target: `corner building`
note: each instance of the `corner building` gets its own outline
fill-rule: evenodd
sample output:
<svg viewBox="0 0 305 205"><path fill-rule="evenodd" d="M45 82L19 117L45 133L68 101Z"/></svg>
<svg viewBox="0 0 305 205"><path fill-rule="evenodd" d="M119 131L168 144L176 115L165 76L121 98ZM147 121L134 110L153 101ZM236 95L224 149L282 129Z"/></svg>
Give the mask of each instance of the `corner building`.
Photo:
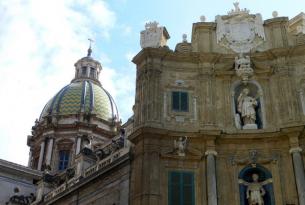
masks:
<svg viewBox="0 0 305 205"><path fill-rule="evenodd" d="M286 17L279 17L275 11L272 18L263 21L260 14L253 14L235 4L235 8L226 15L216 16L215 22L206 22L203 16L199 22L193 24L191 42L188 42L184 34L182 42L177 44L174 51L169 49L164 42L169 36L165 28L157 26L155 22L146 25L146 30L141 33L141 43L143 50L136 55L133 60L137 67L136 90L134 113L134 131L128 138L135 144L134 157L132 164L130 202L134 205L193 205L197 204L220 205L239 205L257 204L272 205L305 204L305 187L303 162L305 110L304 103L305 51L304 12L290 20Z"/></svg>

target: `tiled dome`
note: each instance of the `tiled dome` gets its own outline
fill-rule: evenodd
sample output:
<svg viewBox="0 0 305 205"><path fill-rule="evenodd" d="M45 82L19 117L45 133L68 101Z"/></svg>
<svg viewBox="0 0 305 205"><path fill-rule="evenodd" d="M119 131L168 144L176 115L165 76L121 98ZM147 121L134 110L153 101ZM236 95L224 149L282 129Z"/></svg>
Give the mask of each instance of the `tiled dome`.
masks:
<svg viewBox="0 0 305 205"><path fill-rule="evenodd" d="M112 121L116 116L117 120L119 118L117 108L115 103L113 99L109 93L100 85L90 80L84 80L80 81L75 81L61 89L46 105L41 113L40 120L46 116L51 115L57 115L62 116L73 115L81 113L91 113L96 115L96 117L107 121Z"/></svg>

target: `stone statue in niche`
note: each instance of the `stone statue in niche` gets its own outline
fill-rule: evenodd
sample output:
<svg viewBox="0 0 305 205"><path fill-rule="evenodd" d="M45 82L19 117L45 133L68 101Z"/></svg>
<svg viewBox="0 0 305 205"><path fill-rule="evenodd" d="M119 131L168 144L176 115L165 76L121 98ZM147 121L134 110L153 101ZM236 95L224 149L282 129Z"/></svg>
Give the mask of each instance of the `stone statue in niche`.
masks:
<svg viewBox="0 0 305 205"><path fill-rule="evenodd" d="M271 179L266 180L262 182L259 182L259 175L255 173L253 175L252 173L252 178L253 182L247 182L241 179L240 178L239 183L244 185L247 186L246 196L249 205L264 205L264 198L263 198L266 193L265 188L264 190L263 186L269 183L273 183Z"/></svg>
<svg viewBox="0 0 305 205"><path fill-rule="evenodd" d="M183 136L185 137L179 137L179 139L174 141L174 146L177 151L177 154L180 156L185 156L185 151L187 144L187 136Z"/></svg>
<svg viewBox="0 0 305 205"><path fill-rule="evenodd" d="M239 112L244 125L243 128L244 129L257 129L257 126L255 122L256 120L256 113L255 108L257 105L258 104L256 99L250 96L249 95L250 91L248 88L244 88L240 94L237 100L238 103L237 110Z"/></svg>

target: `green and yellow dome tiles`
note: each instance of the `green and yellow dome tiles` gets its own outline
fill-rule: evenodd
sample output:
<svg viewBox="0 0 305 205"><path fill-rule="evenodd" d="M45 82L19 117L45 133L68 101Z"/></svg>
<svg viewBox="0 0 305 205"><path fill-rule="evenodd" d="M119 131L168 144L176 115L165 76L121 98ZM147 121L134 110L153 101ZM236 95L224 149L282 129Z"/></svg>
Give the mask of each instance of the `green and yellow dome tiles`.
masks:
<svg viewBox="0 0 305 205"><path fill-rule="evenodd" d="M96 117L107 121L112 121L115 117L119 117L116 105L113 99L109 93L101 86L89 80L79 81L73 82L60 90L46 105L41 114L40 119L44 118L45 116L52 115L57 115L61 116L77 114L82 113L91 113L96 115Z"/></svg>

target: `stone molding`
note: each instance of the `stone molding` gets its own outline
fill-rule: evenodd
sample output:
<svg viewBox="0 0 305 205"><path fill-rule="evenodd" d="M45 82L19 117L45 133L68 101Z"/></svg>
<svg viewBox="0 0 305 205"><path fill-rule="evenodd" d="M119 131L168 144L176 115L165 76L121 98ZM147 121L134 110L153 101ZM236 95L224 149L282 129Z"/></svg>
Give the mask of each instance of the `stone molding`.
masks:
<svg viewBox="0 0 305 205"><path fill-rule="evenodd" d="M213 150L208 150L205 152L205 156L212 155L217 156L218 155L217 151Z"/></svg>
<svg viewBox="0 0 305 205"><path fill-rule="evenodd" d="M289 152L291 154L295 153L299 153L303 151L301 147L294 147L290 149Z"/></svg>

